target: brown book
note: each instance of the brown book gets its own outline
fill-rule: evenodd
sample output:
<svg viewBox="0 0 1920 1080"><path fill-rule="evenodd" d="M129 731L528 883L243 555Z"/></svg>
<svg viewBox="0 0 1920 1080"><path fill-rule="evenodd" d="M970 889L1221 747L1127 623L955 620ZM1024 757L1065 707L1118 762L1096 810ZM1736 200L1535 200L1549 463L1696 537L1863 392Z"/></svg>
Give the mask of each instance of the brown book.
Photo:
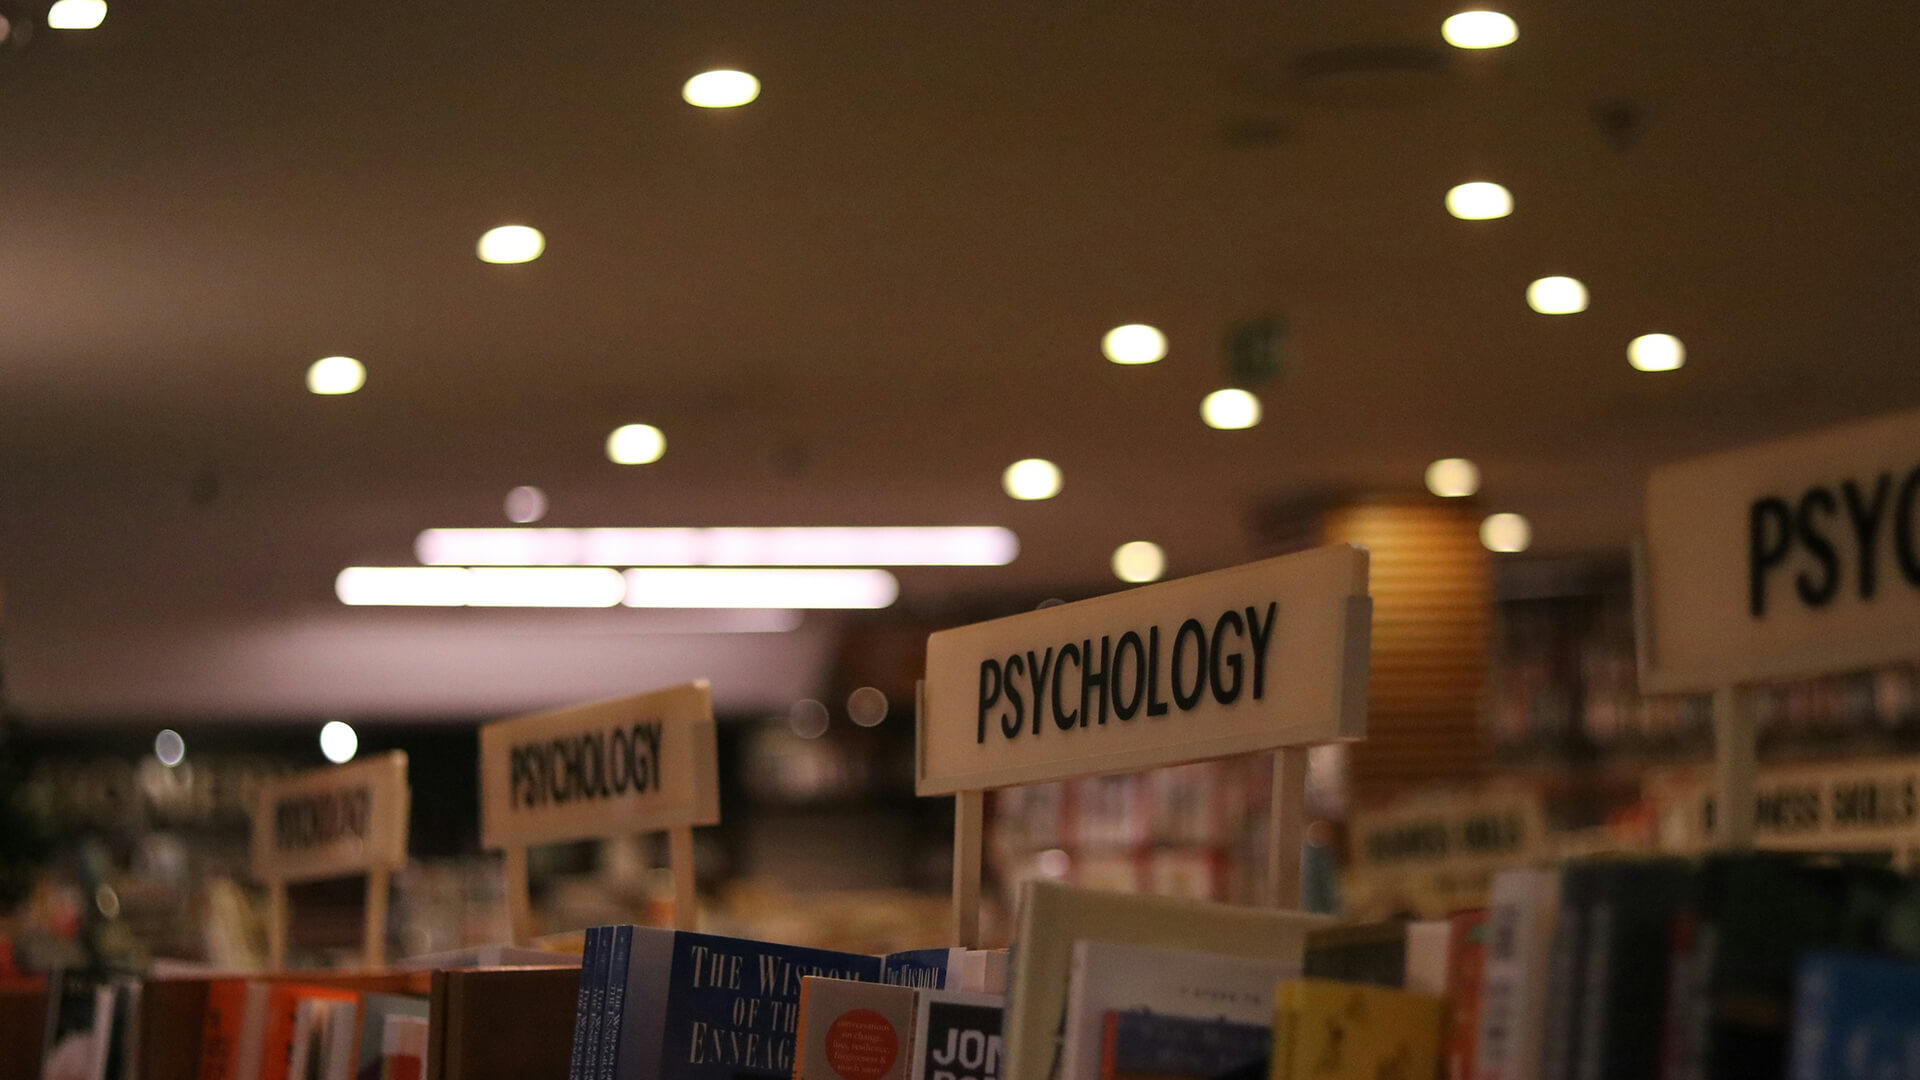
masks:
<svg viewBox="0 0 1920 1080"><path fill-rule="evenodd" d="M520 1080L527 1077L565 1077L569 1071L580 968L569 967L457 969L433 972L430 999L430 1027L429 1080Z"/></svg>
<svg viewBox="0 0 1920 1080"><path fill-rule="evenodd" d="M42 1044L48 999L47 989L43 981L0 980L0 1078L32 1078L40 1076Z"/></svg>

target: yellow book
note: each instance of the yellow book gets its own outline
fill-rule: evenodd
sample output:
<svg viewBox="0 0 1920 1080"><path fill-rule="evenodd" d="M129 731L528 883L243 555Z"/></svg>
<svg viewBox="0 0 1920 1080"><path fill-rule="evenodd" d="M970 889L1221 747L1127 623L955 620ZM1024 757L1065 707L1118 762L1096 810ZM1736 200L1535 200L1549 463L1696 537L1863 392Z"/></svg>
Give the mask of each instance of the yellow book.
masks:
<svg viewBox="0 0 1920 1080"><path fill-rule="evenodd" d="M1444 1000L1439 997L1369 985L1303 978L1282 983L1277 992L1271 1080L1430 1080L1438 1074Z"/></svg>

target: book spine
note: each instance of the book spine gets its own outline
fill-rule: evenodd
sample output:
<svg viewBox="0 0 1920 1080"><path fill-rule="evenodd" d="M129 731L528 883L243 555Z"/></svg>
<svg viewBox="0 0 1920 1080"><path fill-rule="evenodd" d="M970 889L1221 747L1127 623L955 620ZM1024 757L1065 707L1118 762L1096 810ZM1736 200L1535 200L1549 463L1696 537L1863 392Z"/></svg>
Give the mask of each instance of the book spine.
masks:
<svg viewBox="0 0 1920 1080"><path fill-rule="evenodd" d="M592 1080L597 1075L599 1058L608 1045L605 1017L605 997L611 973L611 958L617 926L605 926L595 948L593 964L594 970L589 989L588 1038L582 1061L582 1080Z"/></svg>
<svg viewBox="0 0 1920 1080"><path fill-rule="evenodd" d="M1550 951L1542 1026L1540 1080L1571 1080L1578 1052L1575 1045L1579 1007L1578 995L1581 984L1590 909L1584 894L1585 875L1581 874L1570 882Z"/></svg>
<svg viewBox="0 0 1920 1080"><path fill-rule="evenodd" d="M601 1036L592 1080L612 1080L618 1072L620 1047L624 1022L627 984L630 977L634 928L630 924L614 928L608 951L608 957L602 982L605 986L600 1024Z"/></svg>
<svg viewBox="0 0 1920 1080"><path fill-rule="evenodd" d="M569 1064L568 1080L584 1080L582 1069L588 1042L588 1021L594 977L594 959L602 930L599 926L586 930L583 946L582 965L578 986L574 1032Z"/></svg>
<svg viewBox="0 0 1920 1080"><path fill-rule="evenodd" d="M1615 904L1604 900L1594 905L1589 915L1583 988L1576 1007L1579 1013L1575 1028L1572 1080L1608 1080L1603 1068L1611 1046L1611 1035L1608 1022L1613 1006L1612 965L1615 947Z"/></svg>

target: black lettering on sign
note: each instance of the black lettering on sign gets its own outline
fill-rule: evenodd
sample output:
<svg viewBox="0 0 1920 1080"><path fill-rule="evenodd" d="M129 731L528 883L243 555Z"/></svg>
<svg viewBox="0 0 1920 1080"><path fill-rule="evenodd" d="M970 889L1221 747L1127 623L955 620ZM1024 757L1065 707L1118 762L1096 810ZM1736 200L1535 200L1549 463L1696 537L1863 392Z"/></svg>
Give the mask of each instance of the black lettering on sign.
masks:
<svg viewBox="0 0 1920 1080"><path fill-rule="evenodd" d="M1264 699L1277 622L1277 601L1228 609L1214 617L1182 619L1163 650L1163 626L1128 628L1100 637L1097 652L1091 637L984 659L979 667L975 740L984 745L995 721L1004 740L1064 733L1107 724L1109 709L1120 721L1189 713L1211 703L1221 706ZM516 792L524 772L537 772L538 762L513 760ZM1079 682L1078 710L1070 708L1073 678Z"/></svg>
<svg viewBox="0 0 1920 1080"><path fill-rule="evenodd" d="M371 826L371 792L367 786L290 795L276 801L274 807L273 835L275 848L281 852L299 851L323 847L344 839L366 840Z"/></svg>
<svg viewBox="0 0 1920 1080"><path fill-rule="evenodd" d="M1369 858L1376 862L1387 862L1442 859L1447 856L1449 849L1449 831L1445 823L1440 821L1430 821L1381 828L1368 834L1365 842Z"/></svg>
<svg viewBox="0 0 1920 1080"><path fill-rule="evenodd" d="M1893 568L1909 587L1920 588L1920 471L1919 465L1899 477L1890 471L1810 487L1793 498L1776 494L1756 498L1747 509L1748 608L1753 619L1767 616L1776 573L1790 574L1793 595L1804 608L1816 610L1832 605L1852 579L1850 593L1865 603L1880 595L1882 582L1894 582ZM1882 561L1890 558L1894 567L1882 569Z"/></svg>
<svg viewBox="0 0 1920 1080"><path fill-rule="evenodd" d="M600 800L658 791L662 783L661 758L663 723L653 721L516 745L509 748L509 804L512 809L531 809L583 800Z"/></svg>

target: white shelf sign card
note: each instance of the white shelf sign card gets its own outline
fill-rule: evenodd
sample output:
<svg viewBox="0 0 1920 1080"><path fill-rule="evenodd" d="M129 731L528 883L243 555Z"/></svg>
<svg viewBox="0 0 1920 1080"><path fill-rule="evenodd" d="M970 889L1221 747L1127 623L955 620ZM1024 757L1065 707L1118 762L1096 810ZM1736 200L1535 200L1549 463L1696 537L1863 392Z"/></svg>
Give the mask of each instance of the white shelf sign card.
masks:
<svg viewBox="0 0 1920 1080"><path fill-rule="evenodd" d="M1758 772L1754 807L1756 847L1780 850L1889 852L1907 861L1920 846L1920 757L1895 757L1846 762L1770 766ZM1647 799L1657 810L1662 849L1696 853L1711 847L1716 829L1715 803L1710 782L1689 770L1671 770L1651 775L1646 784Z"/></svg>
<svg viewBox="0 0 1920 1080"><path fill-rule="evenodd" d="M699 681L654 692L484 725L481 732L482 843L489 850L504 850L507 862L507 895L516 941L534 936L527 892L525 852L529 846L665 830L669 835L669 856L675 884L675 921L680 928L692 929L695 921L691 827L719 823L716 739L709 684Z"/></svg>
<svg viewBox="0 0 1920 1080"><path fill-rule="evenodd" d="M931 634L918 716L917 793L957 795L955 910L963 945L972 943L976 920L982 793L988 789L1276 750L1275 852L1273 900L1297 903L1300 816L1307 746L1364 736L1371 618L1366 551L1344 544L1313 550Z"/></svg>
<svg viewBox="0 0 1920 1080"><path fill-rule="evenodd" d="M1412 799L1380 809L1353 812L1349 825L1353 865L1348 874L1350 907L1361 893L1370 911L1415 910L1424 915L1484 905L1494 870L1526 864L1547 853L1545 817L1539 793L1518 788Z"/></svg>
<svg viewBox="0 0 1920 1080"><path fill-rule="evenodd" d="M250 857L255 878L270 885L269 961L276 970L284 965L287 924L286 883L367 875L365 947L369 966L383 964L389 874L406 866L410 803L407 754L397 750L350 764L308 771L264 783L257 800Z"/></svg>
<svg viewBox="0 0 1920 1080"><path fill-rule="evenodd" d="M1749 683L1862 669L1920 655L1920 409L1657 469L1648 483L1646 537L1638 562L1640 686L1649 693L1714 691L1720 776L1731 812L1720 838L1729 847L1752 842L1753 730Z"/></svg>

